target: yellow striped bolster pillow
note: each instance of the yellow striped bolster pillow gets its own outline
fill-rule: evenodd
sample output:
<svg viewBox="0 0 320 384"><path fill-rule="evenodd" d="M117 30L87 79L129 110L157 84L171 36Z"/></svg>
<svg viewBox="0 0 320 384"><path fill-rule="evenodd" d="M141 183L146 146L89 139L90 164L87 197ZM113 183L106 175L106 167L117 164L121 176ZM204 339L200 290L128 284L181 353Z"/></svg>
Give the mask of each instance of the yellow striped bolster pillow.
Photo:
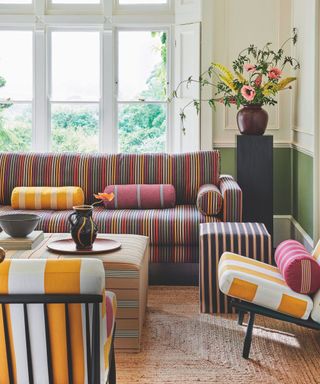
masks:
<svg viewBox="0 0 320 384"><path fill-rule="evenodd" d="M11 197L11 204L13 209L45 209L58 210L71 209L75 205L80 205L84 204L84 193L81 187L67 186L62 187L17 187L13 189Z"/></svg>

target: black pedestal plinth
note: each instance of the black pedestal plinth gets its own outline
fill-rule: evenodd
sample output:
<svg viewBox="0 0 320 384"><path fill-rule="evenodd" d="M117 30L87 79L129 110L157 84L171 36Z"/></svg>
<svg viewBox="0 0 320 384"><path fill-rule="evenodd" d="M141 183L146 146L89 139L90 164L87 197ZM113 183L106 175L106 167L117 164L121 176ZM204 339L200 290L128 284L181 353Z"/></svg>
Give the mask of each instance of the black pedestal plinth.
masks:
<svg viewBox="0 0 320 384"><path fill-rule="evenodd" d="M257 136L237 135L237 180L243 192L243 221L248 222L260 222L265 224L269 232L273 237L273 136Z"/></svg>

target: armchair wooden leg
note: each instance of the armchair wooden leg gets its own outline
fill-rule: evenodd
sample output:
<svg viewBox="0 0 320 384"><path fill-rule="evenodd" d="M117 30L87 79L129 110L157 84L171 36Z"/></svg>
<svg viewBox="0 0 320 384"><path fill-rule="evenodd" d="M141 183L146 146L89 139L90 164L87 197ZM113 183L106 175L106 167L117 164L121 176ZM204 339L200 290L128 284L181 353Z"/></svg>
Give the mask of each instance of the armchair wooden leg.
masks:
<svg viewBox="0 0 320 384"><path fill-rule="evenodd" d="M114 331L113 336L112 343L111 347L109 365L109 371L108 384L116 384L116 368L115 359L114 342Z"/></svg>
<svg viewBox="0 0 320 384"><path fill-rule="evenodd" d="M254 312L250 312L248 325L244 342L243 351L243 358L248 359L250 351L252 338L253 327L255 318L255 314Z"/></svg>
<svg viewBox="0 0 320 384"><path fill-rule="evenodd" d="M243 323L245 312L241 310L239 310L238 317L238 325L241 325L242 327Z"/></svg>

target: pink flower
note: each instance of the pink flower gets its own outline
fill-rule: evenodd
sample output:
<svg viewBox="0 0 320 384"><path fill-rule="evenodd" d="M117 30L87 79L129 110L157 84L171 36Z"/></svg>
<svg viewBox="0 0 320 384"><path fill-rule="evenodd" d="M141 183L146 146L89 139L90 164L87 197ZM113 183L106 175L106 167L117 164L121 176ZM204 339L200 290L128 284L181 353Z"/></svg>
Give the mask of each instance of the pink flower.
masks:
<svg viewBox="0 0 320 384"><path fill-rule="evenodd" d="M270 79L278 79L280 78L282 73L281 69L280 69L276 67L271 67L268 73L269 80Z"/></svg>
<svg viewBox="0 0 320 384"><path fill-rule="evenodd" d="M256 94L256 93L253 87L245 85L245 86L242 87L241 92L242 96L249 102L253 100Z"/></svg>
<svg viewBox="0 0 320 384"><path fill-rule="evenodd" d="M248 72L254 72L256 70L256 66L252 64L248 63L250 64L244 64L244 69Z"/></svg>
<svg viewBox="0 0 320 384"><path fill-rule="evenodd" d="M255 80L254 82L257 88L258 86L258 89L261 85L262 81L262 75L259 75Z"/></svg>

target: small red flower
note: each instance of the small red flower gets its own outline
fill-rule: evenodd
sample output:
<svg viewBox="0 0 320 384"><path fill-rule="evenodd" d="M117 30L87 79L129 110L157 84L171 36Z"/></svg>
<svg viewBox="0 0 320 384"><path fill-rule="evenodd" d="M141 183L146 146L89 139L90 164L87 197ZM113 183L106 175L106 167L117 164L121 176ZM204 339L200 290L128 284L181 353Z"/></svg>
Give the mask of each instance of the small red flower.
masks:
<svg viewBox="0 0 320 384"><path fill-rule="evenodd" d="M256 70L256 66L252 64L248 63L246 64L244 64L244 69L248 72L254 72Z"/></svg>
<svg viewBox="0 0 320 384"><path fill-rule="evenodd" d="M259 75L255 80L254 82L257 88L258 86L258 89L261 85L262 81L262 75Z"/></svg>
<svg viewBox="0 0 320 384"><path fill-rule="evenodd" d="M282 73L281 69L280 69L277 67L273 67L269 69L268 75L269 79L278 79L280 78Z"/></svg>

